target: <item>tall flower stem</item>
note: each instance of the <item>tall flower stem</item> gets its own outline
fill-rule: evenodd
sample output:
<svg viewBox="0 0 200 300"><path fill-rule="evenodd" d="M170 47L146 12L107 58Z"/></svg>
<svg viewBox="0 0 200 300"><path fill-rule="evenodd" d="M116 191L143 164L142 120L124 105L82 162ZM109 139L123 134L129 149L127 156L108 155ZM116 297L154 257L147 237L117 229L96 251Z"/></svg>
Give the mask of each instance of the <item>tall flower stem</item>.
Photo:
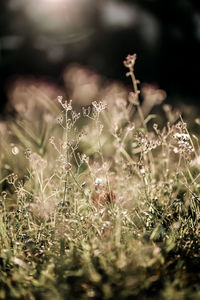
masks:
<svg viewBox="0 0 200 300"><path fill-rule="evenodd" d="M68 110L66 107L65 112L65 135L66 151L66 164L70 163L69 162L69 158L68 143ZM63 202L63 205L66 201L67 192L68 180L68 172L67 172L64 184Z"/></svg>
<svg viewBox="0 0 200 300"><path fill-rule="evenodd" d="M139 97L140 91L138 88L138 83L140 82L136 79L134 71L134 67L136 59L136 54L132 54L134 55L128 55L124 62L125 68L126 66L129 70L129 71L126 75L131 77L133 88L133 98L131 102L132 106L135 105L137 108L138 114L142 125L146 132L147 133L148 131L144 116L142 109L140 105ZM148 155L149 160L151 164L152 171L154 172L153 156L151 150L150 153Z"/></svg>
<svg viewBox="0 0 200 300"><path fill-rule="evenodd" d="M105 162L103 154L103 147L102 147L100 135L101 135L101 124L99 120L99 116L97 119L97 126L98 136L99 152L102 162L102 165L105 166ZM112 200L112 194L110 184L109 175L108 177L108 173L106 170L105 174L107 187L108 187L108 191L110 200Z"/></svg>

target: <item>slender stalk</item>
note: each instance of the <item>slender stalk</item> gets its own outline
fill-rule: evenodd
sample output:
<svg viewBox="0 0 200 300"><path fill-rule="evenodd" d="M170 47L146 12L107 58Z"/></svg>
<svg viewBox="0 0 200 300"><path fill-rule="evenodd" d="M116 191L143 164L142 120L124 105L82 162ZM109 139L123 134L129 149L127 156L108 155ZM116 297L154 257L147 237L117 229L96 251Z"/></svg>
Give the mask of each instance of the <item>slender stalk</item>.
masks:
<svg viewBox="0 0 200 300"><path fill-rule="evenodd" d="M134 68L132 67L130 67L130 74L133 86L133 89L135 94L136 100L135 98L137 104L137 108L140 119L141 122L146 131L147 131L147 127L145 121L144 115L139 102L139 93L141 92L139 92L137 84L138 84L137 80L136 80L134 72Z"/></svg>
<svg viewBox="0 0 200 300"><path fill-rule="evenodd" d="M197 159L198 157L198 155L194 146L194 144L191 137L190 133L188 131L187 127L185 127L186 133L188 134L190 142L194 150L194 152ZM182 116L180 115L181 122L184 123Z"/></svg>
<svg viewBox="0 0 200 300"><path fill-rule="evenodd" d="M66 107L65 112L65 135L66 151L66 165L69 161L69 157L68 146L68 110ZM68 172L66 175L64 186L63 202L63 205L66 201L67 192L68 180Z"/></svg>
<svg viewBox="0 0 200 300"><path fill-rule="evenodd" d="M130 68L129 66L130 73L129 73L131 77L134 91L135 95L135 101L137 104L137 108L140 120L146 132L148 132L148 130L145 121L144 115L139 102L139 95L140 91L138 89L137 83L138 85L138 83L135 77L134 71L134 67L132 65ZM154 160L153 155L151 150L148 154L149 161L151 165L152 172L155 173L155 171Z"/></svg>
<svg viewBox="0 0 200 300"><path fill-rule="evenodd" d="M103 165L105 165L105 162L104 157L102 151L103 150L102 147L100 136L100 130L99 126L100 128L99 116L97 119L97 126L98 136L99 152L102 162ZM108 191L109 195L111 201L112 199L112 195L111 190L110 183L107 171L105 173L106 178L106 182L108 189Z"/></svg>

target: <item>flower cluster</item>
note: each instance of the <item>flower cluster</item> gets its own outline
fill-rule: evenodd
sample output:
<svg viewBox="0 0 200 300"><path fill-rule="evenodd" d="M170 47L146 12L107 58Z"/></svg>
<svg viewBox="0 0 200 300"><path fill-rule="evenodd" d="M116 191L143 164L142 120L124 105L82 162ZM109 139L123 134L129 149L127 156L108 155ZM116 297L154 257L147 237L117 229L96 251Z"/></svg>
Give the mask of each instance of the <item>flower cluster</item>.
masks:
<svg viewBox="0 0 200 300"><path fill-rule="evenodd" d="M72 109L72 100L69 100L69 102L65 101L63 103L63 97L62 96L58 96L57 99L58 101L65 110L66 111L71 111Z"/></svg>
<svg viewBox="0 0 200 300"><path fill-rule="evenodd" d="M93 110L94 110L98 112L99 113L100 113L104 110L106 109L107 105L104 101L98 101L100 102L94 101L92 102Z"/></svg>
<svg viewBox="0 0 200 300"><path fill-rule="evenodd" d="M9 174L7 178L7 182L10 184L13 184L13 186L18 178L18 175L13 173L11 174Z"/></svg>
<svg viewBox="0 0 200 300"><path fill-rule="evenodd" d="M176 142L177 144L174 148L174 153L178 153L182 155L185 154L190 154L194 152L194 149L191 143L190 137L186 130L186 124L182 122L178 122L173 128L174 131L173 138Z"/></svg>
<svg viewBox="0 0 200 300"><path fill-rule="evenodd" d="M88 108L82 107L82 112L84 117L89 117L91 112L91 107L89 106Z"/></svg>
<svg viewBox="0 0 200 300"><path fill-rule="evenodd" d="M157 148L158 147L162 144L162 140L153 138L149 136L146 134L144 134L140 132L138 135L137 140L142 152L145 154L152 150Z"/></svg>
<svg viewBox="0 0 200 300"><path fill-rule="evenodd" d="M185 153L192 154L190 153L194 152L194 150L192 146L189 141L190 139L189 134L181 133L183 134L179 133L177 133L173 136L174 138L177 142L177 147L174 147L174 153L184 154Z"/></svg>

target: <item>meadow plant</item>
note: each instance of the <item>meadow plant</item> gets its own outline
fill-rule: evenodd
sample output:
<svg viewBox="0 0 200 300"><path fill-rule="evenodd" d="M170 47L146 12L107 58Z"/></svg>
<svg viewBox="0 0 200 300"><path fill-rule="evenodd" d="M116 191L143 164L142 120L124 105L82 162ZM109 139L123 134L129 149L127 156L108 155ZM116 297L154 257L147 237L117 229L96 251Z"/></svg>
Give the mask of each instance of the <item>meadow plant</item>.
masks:
<svg viewBox="0 0 200 300"><path fill-rule="evenodd" d="M186 122L168 104L164 104L163 109L166 116L166 124L155 123L156 115L151 113L154 106L161 105L167 94L155 86L144 84L139 90L139 82L135 76L136 54L127 57L123 63L128 70L127 76L131 78L133 87L131 92L115 84L103 91L104 98L100 101L93 101L76 112L72 100L64 100L63 96L58 96L57 103L42 106L39 117L34 113L35 122L30 118L22 117L21 110L16 118L0 126L1 139L0 172L1 195L0 200L0 299L167 299L198 299L200 295L199 290L200 245L199 238L200 202L199 193L200 187L199 164L200 150L198 137L188 131ZM52 120L40 117L52 112Z"/></svg>

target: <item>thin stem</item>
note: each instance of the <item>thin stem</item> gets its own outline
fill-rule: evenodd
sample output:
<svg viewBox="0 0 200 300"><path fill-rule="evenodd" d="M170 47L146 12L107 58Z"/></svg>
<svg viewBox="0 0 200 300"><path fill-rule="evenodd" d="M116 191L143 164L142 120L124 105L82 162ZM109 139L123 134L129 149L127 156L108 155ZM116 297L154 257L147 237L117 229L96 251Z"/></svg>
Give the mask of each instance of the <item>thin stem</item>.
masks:
<svg viewBox="0 0 200 300"><path fill-rule="evenodd" d="M66 129L65 134L66 150L66 165L69 161L68 145L68 109L66 109L65 112L65 131ZM68 184L68 174L67 172L66 177L64 185L63 203L63 205L66 201L67 188Z"/></svg>
<svg viewBox="0 0 200 300"><path fill-rule="evenodd" d="M100 125L99 122L99 118L97 118L97 124L98 138L99 148L99 152L102 162L103 165L105 165L105 163L102 151L102 146L100 136L100 129L98 125ZM111 190L109 178L107 172L107 171L105 172L107 187L108 185L108 189L110 200L112 199L112 195Z"/></svg>
<svg viewBox="0 0 200 300"><path fill-rule="evenodd" d="M197 159L198 157L198 155L194 146L194 144L191 137L189 132L188 131L187 127L185 126L186 133L188 134L190 142L194 150L194 152ZM184 123L182 116L180 115L181 122Z"/></svg>
<svg viewBox="0 0 200 300"><path fill-rule="evenodd" d="M131 77L134 91L136 99L135 100L139 116L141 122L146 132L148 132L148 130L145 121L144 115L139 102L139 95L140 91L138 89L137 83L138 85L138 83L135 77L133 65L129 68L130 72L131 73L129 73ZM152 151L150 151L148 155L149 160L151 164L151 168L154 175L155 173L154 159L153 156Z"/></svg>
<svg viewBox="0 0 200 300"><path fill-rule="evenodd" d="M147 127L145 121L144 115L139 103L139 99L137 98L139 98L138 94L139 96L139 91L137 85L137 80L136 80L133 67L131 67L130 70L130 74L132 81L134 91L136 99L136 103L138 103L137 108L138 112L141 122L143 125L146 131L147 131Z"/></svg>
<svg viewBox="0 0 200 300"><path fill-rule="evenodd" d="M72 172L70 172L70 174L79 188L83 193L85 196L86 196L84 191L82 187L79 183L76 178Z"/></svg>

